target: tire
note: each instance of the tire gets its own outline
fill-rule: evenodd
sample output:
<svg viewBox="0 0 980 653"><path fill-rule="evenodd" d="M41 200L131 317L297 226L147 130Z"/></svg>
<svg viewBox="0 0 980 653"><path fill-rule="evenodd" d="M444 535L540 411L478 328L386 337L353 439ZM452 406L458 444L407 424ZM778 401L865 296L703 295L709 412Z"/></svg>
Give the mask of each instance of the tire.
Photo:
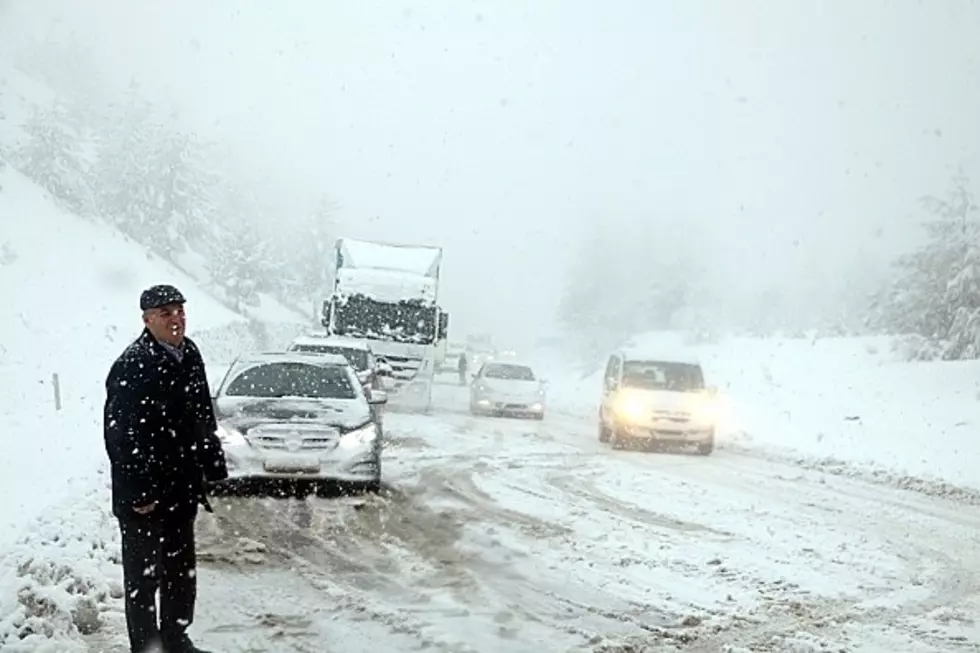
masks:
<svg viewBox="0 0 980 653"><path fill-rule="evenodd" d="M382 453L379 449L377 457L377 473L374 479L365 483L362 490L366 493L375 494L380 493L382 486L383 469L382 464Z"/></svg>
<svg viewBox="0 0 980 653"><path fill-rule="evenodd" d="M713 453L715 445L715 440L713 434L710 439L706 442L700 443L697 446L697 451L698 455L705 456L710 455Z"/></svg>
<svg viewBox="0 0 980 653"><path fill-rule="evenodd" d="M616 450L621 450L625 448L625 443L623 439L619 437L618 433L614 431L611 433L610 440L612 448Z"/></svg>
<svg viewBox="0 0 980 653"><path fill-rule="evenodd" d="M611 431L605 427L604 423L600 420L599 424L598 433L598 439L600 443L607 443L610 441Z"/></svg>

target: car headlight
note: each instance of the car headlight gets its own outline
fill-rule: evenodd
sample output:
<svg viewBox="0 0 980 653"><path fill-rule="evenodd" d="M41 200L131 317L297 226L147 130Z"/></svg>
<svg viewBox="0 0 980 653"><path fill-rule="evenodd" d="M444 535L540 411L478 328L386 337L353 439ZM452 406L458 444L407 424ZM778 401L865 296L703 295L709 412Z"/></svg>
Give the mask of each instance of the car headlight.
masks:
<svg viewBox="0 0 980 653"><path fill-rule="evenodd" d="M235 429L220 424L215 432L223 446L233 446L248 445L247 441L242 433Z"/></svg>
<svg viewBox="0 0 980 653"><path fill-rule="evenodd" d="M373 422L369 423L357 429L344 434L340 438L338 444L339 448L358 448L363 446L372 444L377 438L377 430Z"/></svg>
<svg viewBox="0 0 980 653"><path fill-rule="evenodd" d="M642 397L634 395L623 395L618 398L614 405L615 414L620 418L627 421L632 422L642 421L649 414L649 406L647 401Z"/></svg>

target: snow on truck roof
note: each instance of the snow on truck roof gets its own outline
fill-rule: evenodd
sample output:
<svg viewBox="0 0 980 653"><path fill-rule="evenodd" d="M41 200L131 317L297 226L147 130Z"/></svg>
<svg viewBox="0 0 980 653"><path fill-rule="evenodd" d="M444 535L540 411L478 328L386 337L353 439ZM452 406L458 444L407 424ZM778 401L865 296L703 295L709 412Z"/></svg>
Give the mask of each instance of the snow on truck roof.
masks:
<svg viewBox="0 0 980 653"><path fill-rule="evenodd" d="M381 271L398 272L415 276L419 275L437 278L441 263L442 253L441 247L409 245L341 238L337 244L340 255L338 262L340 268L371 269Z"/></svg>
<svg viewBox="0 0 980 653"><path fill-rule="evenodd" d="M429 303L435 303L437 296L436 278L399 271L369 268L341 268L337 274L337 291L340 295L349 294L362 294L378 301L386 301L395 302L406 299L420 299Z"/></svg>

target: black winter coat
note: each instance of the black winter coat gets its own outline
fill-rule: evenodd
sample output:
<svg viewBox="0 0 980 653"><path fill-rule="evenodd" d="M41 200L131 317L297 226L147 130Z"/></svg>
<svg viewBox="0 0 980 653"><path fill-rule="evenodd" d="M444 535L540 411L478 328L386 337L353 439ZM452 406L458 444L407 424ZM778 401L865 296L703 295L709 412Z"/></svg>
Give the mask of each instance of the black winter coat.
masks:
<svg viewBox="0 0 980 653"><path fill-rule="evenodd" d="M191 519L196 515L198 502L210 510L205 494L205 481L219 481L228 477L221 443L215 432L217 427L203 360L197 347L190 339L184 338L184 357L180 362L146 330L112 365L106 380L106 400L104 410L104 433L106 449L111 463L113 513L120 518L131 518L137 515L133 508L158 502L151 516Z"/></svg>

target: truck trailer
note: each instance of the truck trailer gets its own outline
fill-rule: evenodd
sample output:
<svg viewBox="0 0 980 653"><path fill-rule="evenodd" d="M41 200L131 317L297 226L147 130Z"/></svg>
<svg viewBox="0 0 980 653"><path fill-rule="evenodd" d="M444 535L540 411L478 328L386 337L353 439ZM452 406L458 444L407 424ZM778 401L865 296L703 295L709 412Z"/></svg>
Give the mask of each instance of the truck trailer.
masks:
<svg viewBox="0 0 980 653"><path fill-rule="evenodd" d="M438 354L444 350L448 331L448 315L437 302L443 249L433 246L395 244L340 237L335 246L333 293L323 304L321 322L329 335L365 340L378 360L387 362L390 369L386 385L389 395L389 408L426 412L432 408L432 387Z"/></svg>

